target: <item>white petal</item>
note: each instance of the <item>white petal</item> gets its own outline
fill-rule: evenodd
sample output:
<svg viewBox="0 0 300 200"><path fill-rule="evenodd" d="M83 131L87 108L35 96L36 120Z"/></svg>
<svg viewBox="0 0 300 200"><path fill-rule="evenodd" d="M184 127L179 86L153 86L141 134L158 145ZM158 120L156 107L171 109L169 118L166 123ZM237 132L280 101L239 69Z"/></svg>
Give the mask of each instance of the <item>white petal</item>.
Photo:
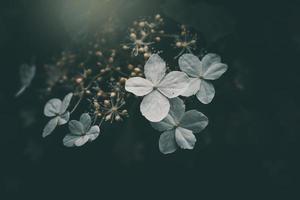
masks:
<svg viewBox="0 0 300 200"><path fill-rule="evenodd" d="M144 70L145 77L154 84L158 84L162 79L165 75L166 69L166 64L164 60L157 54L153 54L148 60L145 65Z"/></svg>
<svg viewBox="0 0 300 200"><path fill-rule="evenodd" d="M69 112L65 112L63 115L58 116L58 125L62 125L66 124L69 120L70 116L70 113Z"/></svg>
<svg viewBox="0 0 300 200"><path fill-rule="evenodd" d="M43 132L42 136L45 137L52 133L56 127L58 123L58 117L54 117L56 118L51 119L44 128L43 131Z"/></svg>
<svg viewBox="0 0 300 200"><path fill-rule="evenodd" d="M164 119L167 115L169 111L170 107L170 105L169 100L158 91L156 90L155 90L150 93L151 94L146 95L142 101L140 106L140 110L143 116L152 122L158 122Z"/></svg>
<svg viewBox="0 0 300 200"><path fill-rule="evenodd" d="M73 96L73 93L68 93L70 94L67 94L64 98L62 102L60 113L61 114L65 113L67 109L68 108L70 103Z"/></svg>
<svg viewBox="0 0 300 200"><path fill-rule="evenodd" d="M194 95L198 92L200 88L200 84L201 80L198 78L190 78L189 81L189 83L186 89L183 94L180 95L183 96L188 97Z"/></svg>
<svg viewBox="0 0 300 200"><path fill-rule="evenodd" d="M99 136L100 130L99 126L95 125L96 126L92 126L90 130L86 133L89 138L89 141L93 141L94 140Z"/></svg>
<svg viewBox="0 0 300 200"><path fill-rule="evenodd" d="M168 113L167 117L165 117L162 121L158 122L151 122L152 127L157 130L160 131L164 131L172 129L176 124L176 123L172 117Z"/></svg>
<svg viewBox="0 0 300 200"><path fill-rule="evenodd" d="M44 108L44 115L48 117L53 117L59 114L60 112L61 107L62 103L60 99L55 98L50 100L46 103L46 104Z"/></svg>
<svg viewBox="0 0 300 200"><path fill-rule="evenodd" d="M87 132L90 128L92 121L90 115L87 113L83 113L80 118L80 122L81 122L84 128L84 131Z"/></svg>
<svg viewBox="0 0 300 200"><path fill-rule="evenodd" d="M175 152L177 148L177 145L175 139L175 130L168 130L170 131L166 131L160 135L159 142L159 147L160 151L164 154L167 154Z"/></svg>
<svg viewBox="0 0 300 200"><path fill-rule="evenodd" d="M63 144L67 147L71 147L75 146L75 141L81 136L71 134L67 134L63 139Z"/></svg>
<svg viewBox="0 0 300 200"><path fill-rule="evenodd" d="M75 143L75 146L79 147L85 144L89 139L90 138L86 135L79 137L76 141L75 139L74 145Z"/></svg>
<svg viewBox="0 0 300 200"><path fill-rule="evenodd" d="M175 131L175 139L179 147L183 149L193 149L196 142L196 138L192 132L192 131L189 130L181 127L177 127Z"/></svg>
<svg viewBox="0 0 300 200"><path fill-rule="evenodd" d="M71 120L69 123L69 129L72 134L77 135L83 135L84 133L84 128L81 122L80 122L76 120Z"/></svg>
<svg viewBox="0 0 300 200"><path fill-rule="evenodd" d="M169 130L173 128L177 125L178 125L180 121L184 114L185 110L185 105L183 101L179 98L178 97L169 100L170 104L170 110L167 116L162 121L155 123L151 123L152 127L157 130L160 131L164 131Z"/></svg>
<svg viewBox="0 0 300 200"><path fill-rule="evenodd" d="M186 112L180 122L180 126L183 128L193 131L193 133L198 133L202 131L208 124L208 118L202 113L196 110L191 110Z"/></svg>
<svg viewBox="0 0 300 200"><path fill-rule="evenodd" d="M185 110L185 105L182 99L181 99L177 97L177 98L170 99L170 110L168 115L170 115L172 117L176 124L174 125L177 125L180 121L183 116L184 116Z"/></svg>
<svg viewBox="0 0 300 200"><path fill-rule="evenodd" d="M203 78L209 80L214 80L218 79L221 75L227 71L228 67L226 64L220 63L214 63L216 64L212 64L206 71L203 75Z"/></svg>
<svg viewBox="0 0 300 200"><path fill-rule="evenodd" d="M201 63L200 59L196 56L192 54L185 54L180 57L178 62L181 70L182 71L188 74L189 76L194 77L199 77L201 74Z"/></svg>
<svg viewBox="0 0 300 200"><path fill-rule="evenodd" d="M157 87L158 87L159 91L169 98L173 98L178 96L182 94L186 89L188 85L189 81L189 79L187 75L184 72L174 71L166 75Z"/></svg>
<svg viewBox="0 0 300 200"><path fill-rule="evenodd" d="M149 94L153 89L153 85L150 81L140 77L135 77L127 80L125 86L126 91L130 92L136 95L137 96L143 96Z"/></svg>
<svg viewBox="0 0 300 200"><path fill-rule="evenodd" d="M200 88L196 95L200 102L204 103L202 104L207 104L211 102L214 97L215 93L215 91L214 86L210 82L203 80L202 81L201 79Z"/></svg>
<svg viewBox="0 0 300 200"><path fill-rule="evenodd" d="M202 76L212 64L219 63L221 62L221 60L220 56L216 55L218 54L211 53L206 54L204 57L203 56L201 63L202 61L202 74L201 72Z"/></svg>

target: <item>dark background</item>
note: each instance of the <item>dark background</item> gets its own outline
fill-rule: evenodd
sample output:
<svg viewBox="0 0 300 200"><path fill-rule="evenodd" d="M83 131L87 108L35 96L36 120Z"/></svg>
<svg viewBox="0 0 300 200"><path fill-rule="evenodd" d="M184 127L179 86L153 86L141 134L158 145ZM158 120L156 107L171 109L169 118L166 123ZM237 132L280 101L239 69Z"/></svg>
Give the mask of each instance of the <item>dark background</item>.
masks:
<svg viewBox="0 0 300 200"><path fill-rule="evenodd" d="M112 197L136 197L143 199L159 197L168 199L175 197L184 199L193 198L197 199L238 197L240 199L291 199L296 197L299 189L299 159L300 139L299 135L300 109L299 83L300 31L300 1L258 1L218 0L186 1L182 0L128 1L123 0L101 1L77 1L2 0L0 4L0 63L1 67L0 114L0 199L18 199L26 197L42 199L67 197L71 198L93 196L98 199ZM193 151L180 151L166 156L159 152L157 143L159 136L138 114L130 120L106 130L96 141L81 148L65 148L61 142L65 130L57 132L47 139L42 139L41 132L46 120L42 115L43 101L38 98L37 92L40 80L34 80L33 85L23 96L17 99L13 97L19 86L18 68L20 64L30 61L32 56L36 56L38 69L53 55L58 53L71 43L79 30L85 30L85 24L92 25L110 13L118 13L124 21L123 25L137 17L161 13L171 20L189 24L202 33L206 39L203 44L208 51L219 53L229 66L229 71L219 80L215 82L217 94L212 103L206 106L195 103L210 119L210 126L197 136L198 141Z"/></svg>

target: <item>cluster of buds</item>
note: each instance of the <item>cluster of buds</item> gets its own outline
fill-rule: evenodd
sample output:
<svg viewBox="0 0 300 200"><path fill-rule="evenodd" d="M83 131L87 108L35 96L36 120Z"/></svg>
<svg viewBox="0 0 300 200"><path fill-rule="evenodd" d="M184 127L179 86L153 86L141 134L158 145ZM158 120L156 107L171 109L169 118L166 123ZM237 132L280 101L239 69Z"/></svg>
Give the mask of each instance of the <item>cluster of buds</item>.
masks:
<svg viewBox="0 0 300 200"><path fill-rule="evenodd" d="M115 122L121 121L126 117L128 117L128 112L124 107L126 103L124 99L124 95L120 92L111 92L109 97L108 99L100 98L95 98L93 99L92 108L94 112L94 113L97 117L103 119L100 121L104 121Z"/></svg>
<svg viewBox="0 0 300 200"><path fill-rule="evenodd" d="M190 32L185 25L181 25L180 30L180 34L175 36L175 43L174 47L177 49L180 49L180 53L174 58L176 58L187 52L188 53L192 53L196 48L197 36L193 34L190 33Z"/></svg>
<svg viewBox="0 0 300 200"><path fill-rule="evenodd" d="M161 41L161 35L165 33L164 32L161 28L162 23L163 25L163 19L160 15L156 15L153 20L148 20L143 19L141 20L135 21L134 20L133 27L129 29L130 34L129 35L130 42L131 43L122 45L122 49L126 50L130 49L132 51L132 55L136 56L141 55L143 55L145 59L148 59L151 55L151 45L154 45L153 44Z"/></svg>

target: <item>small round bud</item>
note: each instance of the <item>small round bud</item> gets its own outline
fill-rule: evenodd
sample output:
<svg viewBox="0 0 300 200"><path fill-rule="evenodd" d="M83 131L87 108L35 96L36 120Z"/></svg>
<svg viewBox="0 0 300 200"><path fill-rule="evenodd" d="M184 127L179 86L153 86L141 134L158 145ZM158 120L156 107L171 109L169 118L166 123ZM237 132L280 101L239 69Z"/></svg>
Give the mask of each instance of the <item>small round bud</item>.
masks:
<svg viewBox="0 0 300 200"><path fill-rule="evenodd" d="M128 50L130 48L126 45L124 45L121 47L125 50Z"/></svg>
<svg viewBox="0 0 300 200"><path fill-rule="evenodd" d="M159 41L160 43L161 39L160 37L156 37L155 39L158 43Z"/></svg>
<svg viewBox="0 0 300 200"><path fill-rule="evenodd" d="M134 67L134 72L137 73L141 72L141 69L137 67L135 69Z"/></svg>
<svg viewBox="0 0 300 200"><path fill-rule="evenodd" d="M125 77L121 77L119 82L122 84L124 84L125 83L127 79Z"/></svg>
<svg viewBox="0 0 300 200"><path fill-rule="evenodd" d="M79 77L75 79L75 81L78 85L79 84L83 81L83 78L81 77Z"/></svg>
<svg viewBox="0 0 300 200"><path fill-rule="evenodd" d="M139 26L142 27L146 26L145 25L145 23L146 22L143 21L139 22Z"/></svg>
<svg viewBox="0 0 300 200"><path fill-rule="evenodd" d="M137 76L138 75L134 72L132 72L131 75L133 77Z"/></svg>
<svg viewBox="0 0 300 200"><path fill-rule="evenodd" d="M128 64L128 69L131 70L135 67L131 64Z"/></svg>
<svg viewBox="0 0 300 200"><path fill-rule="evenodd" d="M144 48L142 47L141 47L137 50L142 53L144 52Z"/></svg>
<svg viewBox="0 0 300 200"><path fill-rule="evenodd" d="M110 107L110 101L108 100L104 100L104 106L108 107L109 105Z"/></svg>
<svg viewBox="0 0 300 200"><path fill-rule="evenodd" d="M112 57L110 57L108 61L109 63L113 63L114 62L114 58Z"/></svg>
<svg viewBox="0 0 300 200"><path fill-rule="evenodd" d="M127 115L128 113L128 111L126 109L122 111L122 115Z"/></svg>
<svg viewBox="0 0 300 200"><path fill-rule="evenodd" d="M118 115L116 115L115 118L116 121L120 121L121 119L122 118Z"/></svg>
<svg viewBox="0 0 300 200"><path fill-rule="evenodd" d="M110 114L106 116L105 119L107 121L111 120L111 114Z"/></svg>
<svg viewBox="0 0 300 200"><path fill-rule="evenodd" d="M101 90L100 89L97 93L98 98L99 97L103 95L103 91Z"/></svg>
<svg viewBox="0 0 300 200"><path fill-rule="evenodd" d="M131 39L136 39L136 37L137 37L135 33L131 33L130 36Z"/></svg>
<svg viewBox="0 0 300 200"><path fill-rule="evenodd" d="M176 42L176 47L182 47L182 42Z"/></svg>
<svg viewBox="0 0 300 200"><path fill-rule="evenodd" d="M96 53L96 57L97 56L101 57L103 55L101 51L96 51L95 55Z"/></svg>
<svg viewBox="0 0 300 200"><path fill-rule="evenodd" d="M146 44L146 46L144 46L144 50L146 53L149 49L149 48Z"/></svg>
<svg viewBox="0 0 300 200"><path fill-rule="evenodd" d="M144 53L144 58L147 59L151 56L150 53Z"/></svg>
<svg viewBox="0 0 300 200"><path fill-rule="evenodd" d="M158 13L155 17L156 20L159 20L161 17Z"/></svg>
<svg viewBox="0 0 300 200"><path fill-rule="evenodd" d="M116 93L115 92L111 92L110 95L111 97L115 97L116 95Z"/></svg>
<svg viewBox="0 0 300 200"><path fill-rule="evenodd" d="M145 31L141 31L140 33L142 36L146 36L147 35Z"/></svg>

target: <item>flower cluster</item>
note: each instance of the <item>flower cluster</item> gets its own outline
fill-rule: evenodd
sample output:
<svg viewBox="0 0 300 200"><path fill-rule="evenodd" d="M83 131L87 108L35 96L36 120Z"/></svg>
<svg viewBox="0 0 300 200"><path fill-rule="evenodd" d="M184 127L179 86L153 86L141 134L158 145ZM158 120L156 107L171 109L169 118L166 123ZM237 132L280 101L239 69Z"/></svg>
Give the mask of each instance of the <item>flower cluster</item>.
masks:
<svg viewBox="0 0 300 200"><path fill-rule="evenodd" d="M165 131L160 137L159 144L160 151L165 154L174 152L178 146L183 149L193 149L196 139L192 132L197 133L203 130L208 124L208 118L200 112L192 110L185 113L185 106L182 100L178 96L184 96L188 97L196 94L199 101L205 104L210 103L214 96L215 91L213 85L207 80L214 80L219 78L227 69L227 65L222 63L219 56L212 54L207 54L200 62L199 58L192 54L183 54L179 59L179 63L180 69L184 72L173 71L165 75L166 69L166 64L157 54L153 54L148 60L144 68L146 80L139 77L131 78L125 82L125 89L137 96L145 96L141 102L140 109L142 115L152 123L153 127L159 131ZM187 75L191 77L190 79Z"/></svg>
<svg viewBox="0 0 300 200"><path fill-rule="evenodd" d="M215 91L211 81L219 78L227 69L227 65L222 63L218 55L210 53L200 59L194 55L199 55L196 33L192 33L185 25L178 26L178 33L165 31L164 26L167 21L161 15L157 15L152 18L145 18L134 21L132 27L128 27L128 35L122 38L124 30L115 29L113 34L108 34L105 29L87 37L86 41L64 51L60 55L53 58L50 63L45 65L45 92L46 96L52 95L58 91L69 91L63 100L56 98L51 99L45 104L44 115L51 118L43 130L43 137L50 135L56 127L68 124L70 131L63 139L63 144L68 147L78 147L95 140L99 136L100 130L104 123L108 125L117 122L125 121L132 114L129 109L137 99L141 97L140 110L141 114L151 123L154 128L162 133L159 140L159 150L165 154L174 152L178 147L184 149L193 149L196 141L195 133L202 131L208 124L208 117L196 110L185 111L185 104L183 100L194 95L204 104L210 103L214 97ZM26 71L21 78L22 88L18 94L23 92L30 84L35 74L35 67L27 65L21 68L21 71ZM73 119L80 118L79 121Z"/></svg>

